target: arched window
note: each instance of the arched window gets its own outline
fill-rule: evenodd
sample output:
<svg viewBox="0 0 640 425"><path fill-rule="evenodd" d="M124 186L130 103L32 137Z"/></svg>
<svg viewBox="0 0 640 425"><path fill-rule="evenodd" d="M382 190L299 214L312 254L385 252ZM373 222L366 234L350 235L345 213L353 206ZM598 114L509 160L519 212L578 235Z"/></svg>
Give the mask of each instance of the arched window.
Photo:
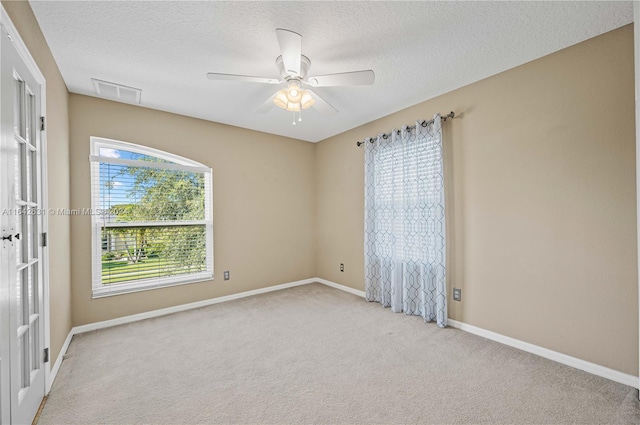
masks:
<svg viewBox="0 0 640 425"><path fill-rule="evenodd" d="M197 162L162 151L130 143L95 137L91 137L92 246L93 270L92 285L94 298L104 296L213 279L212 173L211 169Z"/></svg>

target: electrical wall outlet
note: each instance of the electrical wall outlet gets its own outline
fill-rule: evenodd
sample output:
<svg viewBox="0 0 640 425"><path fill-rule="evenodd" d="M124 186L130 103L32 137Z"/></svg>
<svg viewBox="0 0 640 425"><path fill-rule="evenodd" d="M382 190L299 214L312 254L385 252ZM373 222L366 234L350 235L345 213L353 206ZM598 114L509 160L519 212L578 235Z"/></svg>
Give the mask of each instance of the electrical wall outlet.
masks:
<svg viewBox="0 0 640 425"><path fill-rule="evenodd" d="M344 272L344 265L342 262L340 265L340 271L343 272Z"/></svg>
<svg viewBox="0 0 640 425"><path fill-rule="evenodd" d="M459 288L453 288L453 300L456 301L461 301L461 289Z"/></svg>
<svg viewBox="0 0 640 425"><path fill-rule="evenodd" d="M228 271L224 271L224 279L225 281L230 279L230 272Z"/></svg>

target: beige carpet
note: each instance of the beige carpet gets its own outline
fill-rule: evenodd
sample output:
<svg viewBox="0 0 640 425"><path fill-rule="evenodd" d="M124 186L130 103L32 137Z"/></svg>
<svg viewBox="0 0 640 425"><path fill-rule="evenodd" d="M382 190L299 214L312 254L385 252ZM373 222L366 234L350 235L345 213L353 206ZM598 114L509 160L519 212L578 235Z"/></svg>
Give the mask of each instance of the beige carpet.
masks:
<svg viewBox="0 0 640 425"><path fill-rule="evenodd" d="M635 389L457 330L441 329L418 318L395 313L352 295L318 284L312 284L85 334L74 337L38 424L346 424L533 424L640 424L640 407Z"/></svg>

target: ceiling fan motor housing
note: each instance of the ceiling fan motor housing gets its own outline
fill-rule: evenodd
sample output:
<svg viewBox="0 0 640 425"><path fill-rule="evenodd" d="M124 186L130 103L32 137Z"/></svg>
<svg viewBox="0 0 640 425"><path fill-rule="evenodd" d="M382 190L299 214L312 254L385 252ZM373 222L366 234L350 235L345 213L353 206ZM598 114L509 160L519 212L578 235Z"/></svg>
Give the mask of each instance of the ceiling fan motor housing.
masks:
<svg viewBox="0 0 640 425"><path fill-rule="evenodd" d="M282 56L278 56L276 59L276 65L281 76L282 80L297 79L302 80L306 79L311 63L310 59L304 55L301 55L300 75L297 76L289 74L285 69L283 61Z"/></svg>

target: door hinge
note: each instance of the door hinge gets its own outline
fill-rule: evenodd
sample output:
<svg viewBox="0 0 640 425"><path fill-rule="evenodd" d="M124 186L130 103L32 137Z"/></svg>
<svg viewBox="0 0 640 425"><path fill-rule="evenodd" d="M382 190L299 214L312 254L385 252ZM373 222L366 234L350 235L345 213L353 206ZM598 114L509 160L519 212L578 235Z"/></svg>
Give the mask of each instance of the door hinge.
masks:
<svg viewBox="0 0 640 425"><path fill-rule="evenodd" d="M45 233L42 233L42 246L45 247L47 246L48 240L47 236L47 232L43 232Z"/></svg>
<svg viewBox="0 0 640 425"><path fill-rule="evenodd" d="M45 117L43 116L40 117L41 124L40 129L41 131L45 131Z"/></svg>
<svg viewBox="0 0 640 425"><path fill-rule="evenodd" d="M44 363L50 362L49 361L49 348L45 348L44 351Z"/></svg>

